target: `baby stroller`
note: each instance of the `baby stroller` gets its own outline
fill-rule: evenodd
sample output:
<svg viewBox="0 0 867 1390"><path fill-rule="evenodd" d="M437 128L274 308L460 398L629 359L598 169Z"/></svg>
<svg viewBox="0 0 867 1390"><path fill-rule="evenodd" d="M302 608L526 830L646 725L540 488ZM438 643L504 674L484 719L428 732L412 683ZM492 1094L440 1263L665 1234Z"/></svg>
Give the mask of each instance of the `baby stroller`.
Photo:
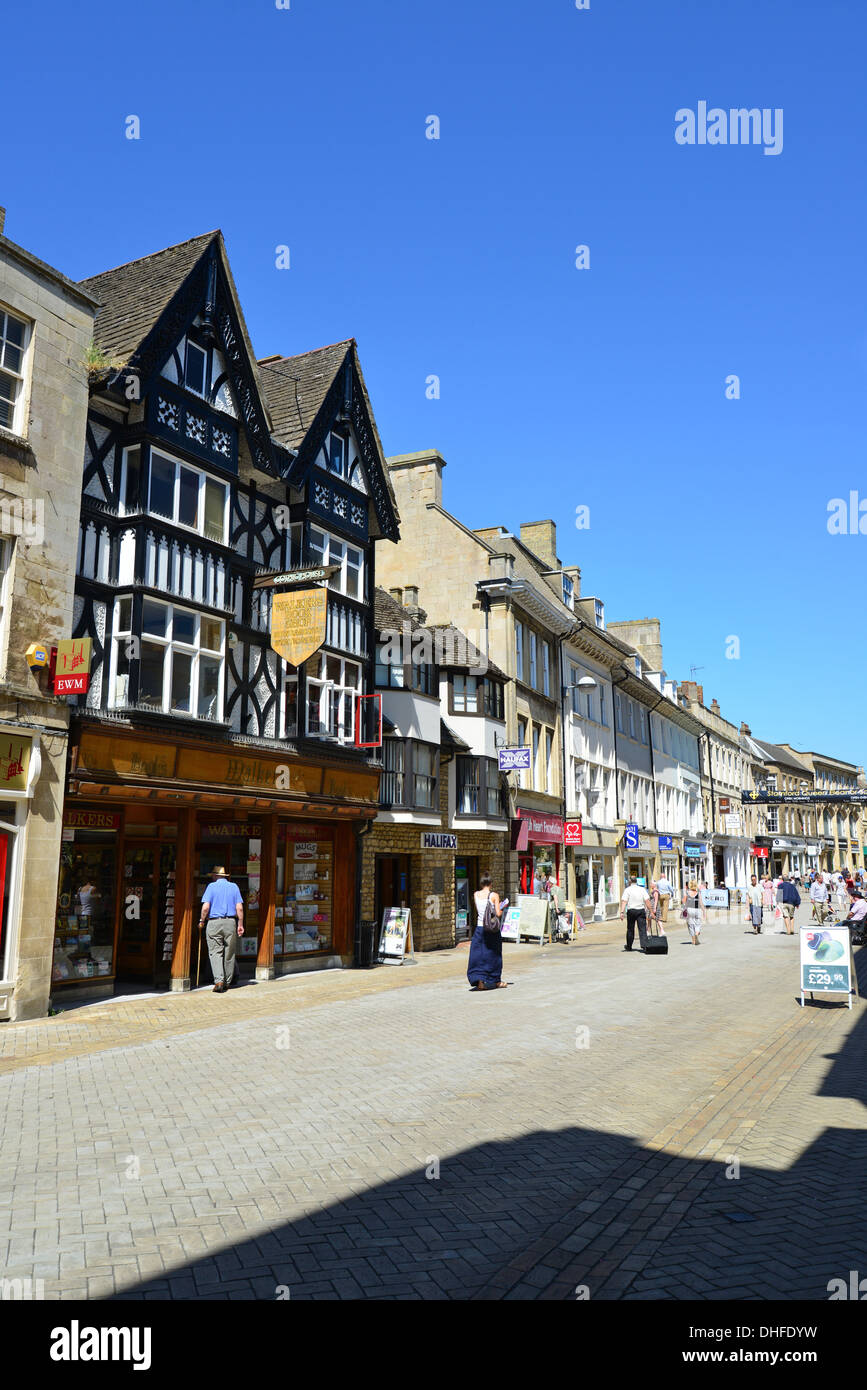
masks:
<svg viewBox="0 0 867 1390"><path fill-rule="evenodd" d="M571 943L573 939L573 926L570 914L564 911L552 913L552 919L551 938L552 942L560 942Z"/></svg>

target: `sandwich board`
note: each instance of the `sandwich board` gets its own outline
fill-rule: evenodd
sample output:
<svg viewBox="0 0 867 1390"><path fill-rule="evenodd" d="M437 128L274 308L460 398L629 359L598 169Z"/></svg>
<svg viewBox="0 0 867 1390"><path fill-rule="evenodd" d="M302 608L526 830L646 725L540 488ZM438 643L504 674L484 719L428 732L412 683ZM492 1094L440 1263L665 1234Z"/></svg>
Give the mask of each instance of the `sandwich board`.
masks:
<svg viewBox="0 0 867 1390"><path fill-rule="evenodd" d="M852 1008L852 995L857 989L857 979L855 975L850 932L848 926L814 928L811 924L800 928L801 1007L805 1005L805 991L812 995L816 992L846 994L848 1007Z"/></svg>
<svg viewBox="0 0 867 1390"><path fill-rule="evenodd" d="M379 943L378 958L380 962L402 964L407 955L414 961L411 915L411 909L400 907L389 907L384 910Z"/></svg>

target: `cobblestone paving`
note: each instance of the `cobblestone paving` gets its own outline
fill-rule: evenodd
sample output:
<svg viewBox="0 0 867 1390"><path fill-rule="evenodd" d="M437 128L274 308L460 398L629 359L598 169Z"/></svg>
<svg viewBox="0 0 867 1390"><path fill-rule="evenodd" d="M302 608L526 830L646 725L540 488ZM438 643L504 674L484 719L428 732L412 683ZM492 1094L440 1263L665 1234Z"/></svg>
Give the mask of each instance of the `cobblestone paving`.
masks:
<svg viewBox="0 0 867 1390"><path fill-rule="evenodd" d="M210 992L90 1005L46 1021L0 1028L0 1268L4 1277L43 1279L46 1298L267 1299L277 1298L572 1299L586 1290L591 1298L827 1298L828 1280L867 1270L865 1004L798 1007L797 937L749 935L743 921L708 926L701 948L690 947L679 922L670 924L668 958L624 957L620 926L595 927L574 946L506 947L509 989L478 996L465 989L466 949L420 958L417 965L294 977L215 996Z"/></svg>

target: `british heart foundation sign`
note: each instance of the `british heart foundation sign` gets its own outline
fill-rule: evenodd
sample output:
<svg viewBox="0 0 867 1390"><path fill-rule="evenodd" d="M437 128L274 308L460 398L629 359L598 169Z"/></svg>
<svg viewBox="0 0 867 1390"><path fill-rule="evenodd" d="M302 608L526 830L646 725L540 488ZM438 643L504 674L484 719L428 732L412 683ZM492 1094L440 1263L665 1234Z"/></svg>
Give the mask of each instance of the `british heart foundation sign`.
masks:
<svg viewBox="0 0 867 1390"><path fill-rule="evenodd" d="M325 640L328 590L324 587L316 587L273 594L271 618L271 647L291 665L298 667L320 648Z"/></svg>
<svg viewBox="0 0 867 1390"><path fill-rule="evenodd" d="M54 673L54 694L59 695L85 694L88 690L92 643L90 637L60 641L57 646L57 652Z"/></svg>

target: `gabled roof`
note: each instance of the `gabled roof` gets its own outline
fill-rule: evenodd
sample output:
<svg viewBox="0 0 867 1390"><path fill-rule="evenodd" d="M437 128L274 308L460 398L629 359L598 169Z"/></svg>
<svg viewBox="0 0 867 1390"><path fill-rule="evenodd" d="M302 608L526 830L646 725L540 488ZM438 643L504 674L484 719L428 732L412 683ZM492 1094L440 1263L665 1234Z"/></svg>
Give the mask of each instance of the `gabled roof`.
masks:
<svg viewBox="0 0 867 1390"><path fill-rule="evenodd" d="M425 626L416 619L384 589L378 586L374 590L374 622L375 630L380 633L386 630L401 630L403 621L408 623L410 631L415 631Z"/></svg>
<svg viewBox="0 0 867 1390"><path fill-rule="evenodd" d="M809 776L813 775L811 768L792 753L778 745L766 742L762 740L753 738L753 740L773 764L790 767Z"/></svg>
<svg viewBox="0 0 867 1390"><path fill-rule="evenodd" d="M339 409L342 403L338 382L341 374L348 367L357 380L370 433L372 460L369 451L366 463L371 494L380 524L384 526L384 533L396 539L399 514L394 490L359 359L356 340L351 338L318 349L288 357L275 354L260 360L259 367L272 414L274 436L281 444L299 454L298 475L291 480L297 484L309 466L330 423L326 409L329 400ZM370 476L371 465L378 476Z"/></svg>
<svg viewBox="0 0 867 1390"><path fill-rule="evenodd" d="M287 447L297 450L315 419L336 377L354 346L354 339L347 340L293 356L274 355L259 360L259 368L271 408L274 434Z"/></svg>
<svg viewBox="0 0 867 1390"><path fill-rule="evenodd" d="M94 342L108 356L126 363L156 323L176 293L213 241L221 236L220 231L213 231L79 281L79 286L95 298L100 305L94 324Z"/></svg>
<svg viewBox="0 0 867 1390"><path fill-rule="evenodd" d="M161 367L170 349L167 330L165 345L158 330L163 316L168 314L172 333L182 333L177 321L182 319L186 298L184 288L196 273L202 276L202 296L204 300L207 269L202 262L216 254L218 265L222 269L232 307L241 334L246 360L243 370L248 371L257 401L250 398L251 410L261 422L259 428L271 431L269 409L221 231L215 230L82 280L79 285L100 303L94 323L94 342L112 365L101 376L109 377L115 369L135 362L144 377Z"/></svg>
<svg viewBox="0 0 867 1390"><path fill-rule="evenodd" d="M436 647L438 663L443 669L474 670L507 681L509 677L497 665L477 649L462 632L451 624L438 624L427 625L437 638Z"/></svg>

